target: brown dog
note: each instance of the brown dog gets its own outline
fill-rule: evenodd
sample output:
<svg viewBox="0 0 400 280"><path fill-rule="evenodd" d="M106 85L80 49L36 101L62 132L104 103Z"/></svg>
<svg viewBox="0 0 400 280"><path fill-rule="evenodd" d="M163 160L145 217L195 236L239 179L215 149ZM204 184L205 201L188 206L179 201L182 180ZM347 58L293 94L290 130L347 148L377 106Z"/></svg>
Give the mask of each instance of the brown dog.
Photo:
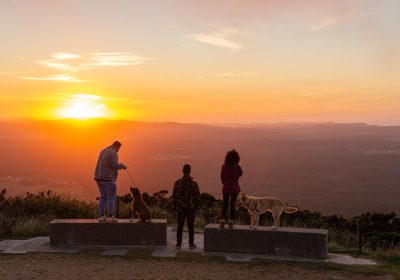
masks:
<svg viewBox="0 0 400 280"><path fill-rule="evenodd" d="M130 220L131 222L136 217L138 217L139 221L144 222L150 222L152 218L150 210L148 206L144 200L143 202L142 196L139 189L137 188L132 188L131 186L130 190L133 196L133 199L131 207L132 207L132 216Z"/></svg>
<svg viewBox="0 0 400 280"><path fill-rule="evenodd" d="M236 199L236 208L245 207L251 215L251 220L250 227L256 229L258 225L259 221L259 215L271 211L274 223L274 225L270 228L275 229L280 226L280 217L282 212L289 213L294 213L298 211L297 207L292 207L288 206L283 202L279 199L272 197L252 197L243 193Z"/></svg>

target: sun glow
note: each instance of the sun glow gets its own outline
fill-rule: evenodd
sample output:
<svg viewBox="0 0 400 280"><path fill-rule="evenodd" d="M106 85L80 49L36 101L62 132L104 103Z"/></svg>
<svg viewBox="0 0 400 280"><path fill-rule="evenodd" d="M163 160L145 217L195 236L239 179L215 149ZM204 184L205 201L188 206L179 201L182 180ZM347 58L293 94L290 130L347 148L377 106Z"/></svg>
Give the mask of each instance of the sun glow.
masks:
<svg viewBox="0 0 400 280"><path fill-rule="evenodd" d="M99 102L97 96L93 95L81 94L83 95L75 95L72 101L68 102L67 107L59 110L59 115L63 118L81 119L100 118L106 117L106 108L105 104Z"/></svg>

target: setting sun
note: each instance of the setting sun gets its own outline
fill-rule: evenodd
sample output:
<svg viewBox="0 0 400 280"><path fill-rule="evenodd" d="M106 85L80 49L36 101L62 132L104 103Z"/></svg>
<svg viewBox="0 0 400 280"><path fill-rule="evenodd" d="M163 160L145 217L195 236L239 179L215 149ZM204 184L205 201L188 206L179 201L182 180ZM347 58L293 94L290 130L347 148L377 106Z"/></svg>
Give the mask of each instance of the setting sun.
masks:
<svg viewBox="0 0 400 280"><path fill-rule="evenodd" d="M101 101L101 97L94 95L88 95L75 95L70 102L69 101L66 107L59 110L59 116L63 118L83 119L94 118L101 118L106 117L106 108L105 104L97 102Z"/></svg>

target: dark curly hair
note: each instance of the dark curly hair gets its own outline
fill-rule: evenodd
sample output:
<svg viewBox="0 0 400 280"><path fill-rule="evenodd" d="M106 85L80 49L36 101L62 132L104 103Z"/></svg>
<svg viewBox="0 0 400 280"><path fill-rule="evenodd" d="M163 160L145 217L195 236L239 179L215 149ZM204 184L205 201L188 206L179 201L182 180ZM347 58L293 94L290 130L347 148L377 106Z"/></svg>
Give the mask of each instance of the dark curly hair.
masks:
<svg viewBox="0 0 400 280"><path fill-rule="evenodd" d="M224 163L227 165L235 165L239 164L240 158L239 154L238 153L235 149L233 149L227 152Z"/></svg>

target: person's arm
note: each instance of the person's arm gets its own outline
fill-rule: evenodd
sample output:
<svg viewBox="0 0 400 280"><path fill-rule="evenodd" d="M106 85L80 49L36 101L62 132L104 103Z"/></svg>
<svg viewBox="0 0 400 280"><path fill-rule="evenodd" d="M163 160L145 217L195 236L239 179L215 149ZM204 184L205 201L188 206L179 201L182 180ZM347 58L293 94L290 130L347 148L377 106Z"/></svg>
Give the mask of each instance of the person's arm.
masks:
<svg viewBox="0 0 400 280"><path fill-rule="evenodd" d="M221 172L220 176L222 184L224 181L224 166L221 167Z"/></svg>
<svg viewBox="0 0 400 280"><path fill-rule="evenodd" d="M238 165L239 169L238 167L238 175L240 178L243 174L243 172L240 165Z"/></svg>
<svg viewBox="0 0 400 280"><path fill-rule="evenodd" d="M198 184L195 181L194 190L193 198L195 211L196 210L200 209L200 193Z"/></svg>
<svg viewBox="0 0 400 280"><path fill-rule="evenodd" d="M110 164L112 169L126 169L126 165L122 163L118 163L118 156L116 152L112 152L110 156Z"/></svg>
<svg viewBox="0 0 400 280"><path fill-rule="evenodd" d="M172 199L172 208L173 210L177 210L176 204L177 202L177 183L176 181L173 188Z"/></svg>

